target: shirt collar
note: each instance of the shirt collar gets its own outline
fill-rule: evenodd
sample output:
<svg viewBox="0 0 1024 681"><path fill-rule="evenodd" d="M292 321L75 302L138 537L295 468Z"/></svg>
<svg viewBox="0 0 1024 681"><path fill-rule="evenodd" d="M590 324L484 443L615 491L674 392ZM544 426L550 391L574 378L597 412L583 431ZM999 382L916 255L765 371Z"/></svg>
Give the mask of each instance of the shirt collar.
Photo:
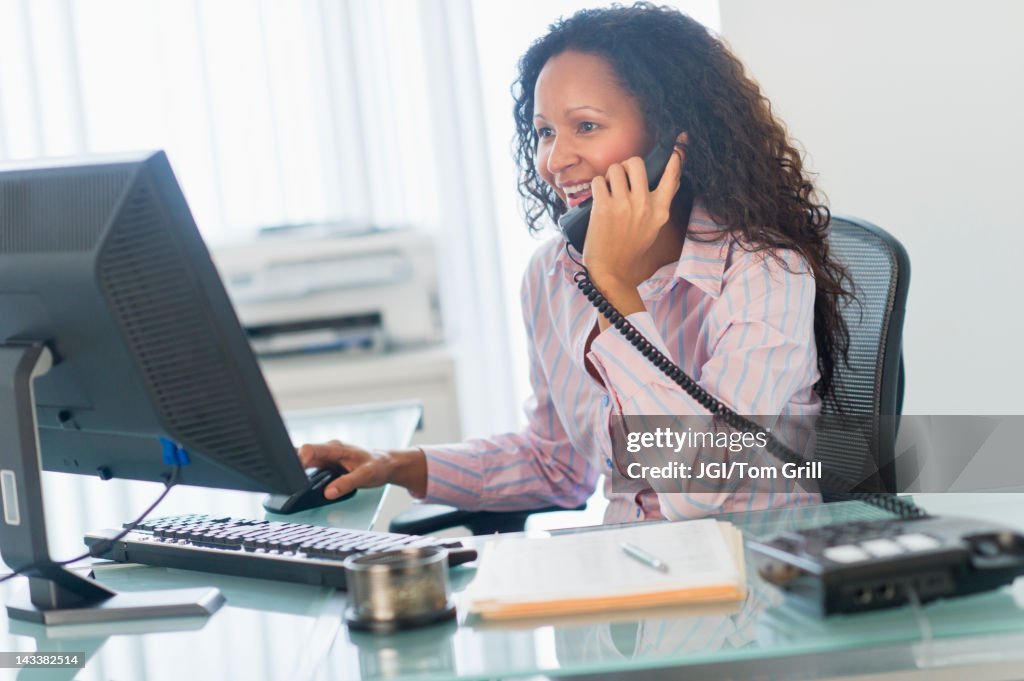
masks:
<svg viewBox="0 0 1024 681"><path fill-rule="evenodd" d="M691 213L687 229L687 235L678 261L674 269L674 276L679 279L685 279L711 296L716 298L720 296L731 239L725 227L714 220L708 213L700 201L695 201Z"/></svg>
<svg viewBox="0 0 1024 681"><path fill-rule="evenodd" d="M716 222L708 213L700 200L694 202L687 228L687 235L678 261L663 266L641 285L641 290L665 290L669 279L684 279L714 298L720 297L725 267L731 240L723 225ZM566 247L561 246L549 272L552 276L556 270L561 269L566 280L574 284L573 277L580 267L569 258Z"/></svg>

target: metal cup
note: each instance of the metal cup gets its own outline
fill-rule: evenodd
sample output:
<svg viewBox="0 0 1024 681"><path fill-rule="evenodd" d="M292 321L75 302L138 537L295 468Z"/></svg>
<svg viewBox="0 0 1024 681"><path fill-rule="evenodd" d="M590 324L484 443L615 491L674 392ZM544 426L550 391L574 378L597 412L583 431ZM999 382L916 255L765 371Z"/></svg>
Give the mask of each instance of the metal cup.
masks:
<svg viewBox="0 0 1024 681"><path fill-rule="evenodd" d="M350 628L384 633L421 626L453 618L456 614L454 605L451 601L447 567L447 550L439 547L415 547L382 552L352 555L344 561L349 603L344 617Z"/></svg>

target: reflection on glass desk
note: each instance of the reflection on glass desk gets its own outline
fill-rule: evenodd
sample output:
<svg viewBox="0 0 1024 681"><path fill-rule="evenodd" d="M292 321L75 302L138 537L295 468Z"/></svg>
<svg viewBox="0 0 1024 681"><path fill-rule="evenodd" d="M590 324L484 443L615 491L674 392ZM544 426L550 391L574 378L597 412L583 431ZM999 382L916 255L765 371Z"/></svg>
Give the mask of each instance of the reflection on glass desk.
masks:
<svg viewBox="0 0 1024 681"><path fill-rule="evenodd" d="M18 623L2 627L0 651L84 652L89 662L84 670L0 670L0 678L101 680L223 679L321 681L340 679L489 679L546 676L613 679L812 678L906 672L925 678L1019 678L1024 659L1024 583L977 596L928 604L917 614L911 608L821 620L787 606L779 592L752 575L747 600L730 606L663 609L534 621L484 623L461 612L458 621L390 635L350 632L342 622L346 594L325 588L148 567L110 565L97 568L97 579L122 591L214 585L223 591L228 603L206 621L164 620L140 635L135 627L47 628ZM783 529L884 517L886 512L855 502L725 516L749 535L767 536ZM933 512L974 516L1024 528L1024 494L919 496L920 504ZM474 576L473 567L465 566L450 571L456 598Z"/></svg>
<svg viewBox="0 0 1024 681"><path fill-rule="evenodd" d="M345 599L331 589L144 566L97 564L95 579L123 591L217 586L226 597L227 604L211 617L156 620L143 622L51 627L7 621L6 610L0 607L0 652L80 652L88 660L85 669L0 669L0 679L131 679L135 680L208 679L308 679L336 637L341 615L332 610ZM89 480L78 476L46 474L47 519L55 555L75 555L83 550L82 536L86 530L120 526L152 502L162 487L152 483ZM418 425L421 411L417 402L288 413L284 417L295 444L341 439L369 447L390 448L406 446ZM263 494L183 487L174 489L152 515L208 513L365 529L371 526L383 491L362 490L346 502L288 516L271 516L261 506ZM22 579L0 584L0 598L7 599Z"/></svg>
<svg viewBox="0 0 1024 681"><path fill-rule="evenodd" d="M780 592L760 580L750 568L751 587L744 603L725 606L684 607L561 619L493 623L460 614L458 624L385 636L367 635L342 629L315 677L319 681L330 679L476 679L542 675L576 675L586 678L813 678L904 671L930 678L942 670L959 670L972 665L972 679L1007 678L1005 670L1024 667L1024 582L987 594L929 604L919 611L908 608L822 620L786 605ZM768 536L781 530L864 519L889 517L888 513L855 501L841 504L724 516L749 535ZM922 505L937 512L977 516L1024 528L1024 496L997 494L922 498ZM453 570L453 588L462 590L472 577L471 568Z"/></svg>

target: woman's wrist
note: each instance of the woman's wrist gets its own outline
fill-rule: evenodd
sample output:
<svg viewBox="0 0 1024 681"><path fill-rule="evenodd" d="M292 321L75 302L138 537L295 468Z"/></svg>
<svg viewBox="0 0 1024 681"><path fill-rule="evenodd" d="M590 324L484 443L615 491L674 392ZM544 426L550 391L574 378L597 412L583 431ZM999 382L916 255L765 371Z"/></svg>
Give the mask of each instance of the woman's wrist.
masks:
<svg viewBox="0 0 1024 681"><path fill-rule="evenodd" d="M592 278L592 282L609 304L624 317L634 313L646 310L645 306L636 286L610 276L601 276L597 278ZM599 328L602 332L611 324L603 314L598 317Z"/></svg>
<svg viewBox="0 0 1024 681"><path fill-rule="evenodd" d="M389 467L387 479L388 483L398 485L407 489L413 497L422 498L426 495L427 487L427 469L426 456L422 449L416 448L401 450L392 450L387 452L386 456L389 462Z"/></svg>

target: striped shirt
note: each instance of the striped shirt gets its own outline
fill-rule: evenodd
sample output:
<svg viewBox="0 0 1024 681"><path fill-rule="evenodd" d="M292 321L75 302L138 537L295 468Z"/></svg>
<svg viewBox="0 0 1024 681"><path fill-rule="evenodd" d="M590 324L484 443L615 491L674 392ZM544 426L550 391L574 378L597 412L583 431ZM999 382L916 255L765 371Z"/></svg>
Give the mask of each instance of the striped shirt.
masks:
<svg viewBox="0 0 1024 681"><path fill-rule="evenodd" d="M427 459L428 483L424 500L471 510L516 510L555 505L574 508L591 496L601 475L605 474L606 524L640 520L696 518L719 512L786 506L813 501L816 496L774 480L749 481L741 488L717 493L655 492L643 481L617 477L614 492L611 483L613 469L610 421L614 415L705 415L706 411L639 353L615 328L608 328L595 337L587 355L603 380L603 386L586 371L584 349L599 313L577 289L571 277L580 268L569 258L559 235L541 245L531 259L522 284L522 304L528 339L532 395L526 406L527 425L521 431L449 445L422 447ZM647 310L629 315L628 320L656 347L725 404L742 415L816 415L821 401L811 386L818 380L813 324L815 281L802 257L791 251L775 251L785 265L763 252L749 252L727 237L709 242L686 238L678 261L664 266L637 288ZM698 202L693 208L687 234L694 235L720 229Z"/></svg>

